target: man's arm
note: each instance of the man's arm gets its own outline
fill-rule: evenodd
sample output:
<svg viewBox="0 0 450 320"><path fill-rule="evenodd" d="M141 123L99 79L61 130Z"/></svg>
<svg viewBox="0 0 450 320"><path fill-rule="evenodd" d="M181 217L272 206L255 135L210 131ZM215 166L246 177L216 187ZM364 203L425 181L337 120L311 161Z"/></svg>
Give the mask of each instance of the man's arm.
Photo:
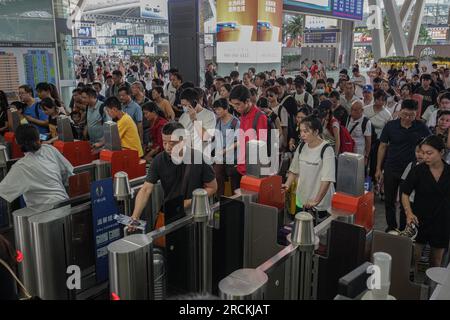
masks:
<svg viewBox="0 0 450 320"><path fill-rule="evenodd" d="M375 177L378 182L381 178L381 168L383 161L385 157L388 144L384 143L385 142L380 142L379 149L378 147L377 162L376 174Z"/></svg>
<svg viewBox="0 0 450 320"><path fill-rule="evenodd" d="M209 197L215 194L216 193L218 188L216 179L214 179L210 182L208 182L203 184L203 188L206 190L208 197ZM192 199L187 199L185 200L184 201L184 206L185 208L189 208L192 204Z"/></svg>
<svg viewBox="0 0 450 320"><path fill-rule="evenodd" d="M139 191L136 197L134 210L132 215L132 219L137 220L139 219L142 213L142 212L147 205L148 201L152 193L154 187L153 183L145 182L142 187Z"/></svg>
<svg viewBox="0 0 450 320"><path fill-rule="evenodd" d="M37 119L27 115L25 115L26 119L30 122L43 127L48 127L48 123L49 124L48 120L45 121Z"/></svg>
<svg viewBox="0 0 450 320"><path fill-rule="evenodd" d="M365 147L364 154L365 159L364 161L366 166L368 162L371 149L371 136L364 136L365 140Z"/></svg>
<svg viewBox="0 0 450 320"><path fill-rule="evenodd" d="M143 139L143 127L142 122L138 122L137 125L138 130L141 142L145 141Z"/></svg>

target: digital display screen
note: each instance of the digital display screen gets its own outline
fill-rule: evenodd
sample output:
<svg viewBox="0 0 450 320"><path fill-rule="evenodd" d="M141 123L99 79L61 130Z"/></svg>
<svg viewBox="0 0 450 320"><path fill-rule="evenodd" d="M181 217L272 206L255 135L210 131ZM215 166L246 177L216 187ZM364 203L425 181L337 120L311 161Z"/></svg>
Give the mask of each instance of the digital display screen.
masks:
<svg viewBox="0 0 450 320"><path fill-rule="evenodd" d="M80 46L96 46L97 44L96 39L81 39L79 40Z"/></svg>
<svg viewBox="0 0 450 320"><path fill-rule="evenodd" d="M300 11L307 14L313 14L342 19L357 20L363 20L364 0L284 0L284 10Z"/></svg>
<svg viewBox="0 0 450 320"><path fill-rule="evenodd" d="M81 37L91 38L92 36L92 28L90 27L82 27L78 29L78 36Z"/></svg>
<svg viewBox="0 0 450 320"><path fill-rule="evenodd" d="M125 37L129 34L127 34L127 30L125 29L117 29L116 31L116 35L120 37Z"/></svg>

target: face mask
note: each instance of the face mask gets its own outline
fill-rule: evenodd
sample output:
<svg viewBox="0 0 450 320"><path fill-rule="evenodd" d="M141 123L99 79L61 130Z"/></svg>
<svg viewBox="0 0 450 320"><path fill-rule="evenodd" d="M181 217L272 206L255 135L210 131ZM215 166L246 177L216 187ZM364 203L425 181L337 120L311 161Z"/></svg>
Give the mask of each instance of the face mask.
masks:
<svg viewBox="0 0 450 320"><path fill-rule="evenodd" d="M188 107L182 106L183 110L184 113L188 113Z"/></svg>
<svg viewBox="0 0 450 320"><path fill-rule="evenodd" d="M325 90L323 89L316 89L316 93L320 95L320 94L324 94L325 92Z"/></svg>

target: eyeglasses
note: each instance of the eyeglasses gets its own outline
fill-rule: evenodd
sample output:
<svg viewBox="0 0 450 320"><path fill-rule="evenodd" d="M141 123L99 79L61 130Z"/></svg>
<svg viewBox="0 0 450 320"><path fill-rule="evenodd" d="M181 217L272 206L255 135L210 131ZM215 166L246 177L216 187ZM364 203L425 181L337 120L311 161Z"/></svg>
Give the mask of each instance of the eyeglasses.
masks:
<svg viewBox="0 0 450 320"><path fill-rule="evenodd" d="M273 94L269 94L268 97L275 97L277 96Z"/></svg>
<svg viewBox="0 0 450 320"><path fill-rule="evenodd" d="M413 113L402 113L401 116L405 118L409 118L412 119L416 118L416 113L412 114Z"/></svg>

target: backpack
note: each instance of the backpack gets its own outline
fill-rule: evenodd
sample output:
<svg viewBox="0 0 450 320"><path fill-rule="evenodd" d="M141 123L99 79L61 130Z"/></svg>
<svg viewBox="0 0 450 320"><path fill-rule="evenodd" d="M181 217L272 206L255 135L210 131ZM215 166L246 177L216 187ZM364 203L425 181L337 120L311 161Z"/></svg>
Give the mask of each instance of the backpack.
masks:
<svg viewBox="0 0 450 320"><path fill-rule="evenodd" d="M288 128L287 141L291 138L295 136L296 126L295 114L298 109L297 103L295 99L295 95L286 95L280 103L280 105L278 111L278 117L281 121L281 112L283 108L285 108L287 112L288 116L288 120L287 127ZM294 104L290 106L291 108L295 109L295 112L289 112L289 111L284 104L290 97L293 100L295 104ZM306 93L305 95L305 99L307 102L306 97Z"/></svg>
<svg viewBox="0 0 450 320"><path fill-rule="evenodd" d="M340 146L339 153L349 152L353 153L354 151L355 146L355 142L353 138L347 128L341 125L340 126L340 131L339 129L340 137Z"/></svg>
<svg viewBox="0 0 450 320"><path fill-rule="evenodd" d="M323 160L324 154L326 150L329 147L333 147L328 143L324 145L321 151L321 160ZM302 150L304 147L306 143L304 142L303 142L299 145L298 150L299 155L301 154Z"/></svg>

